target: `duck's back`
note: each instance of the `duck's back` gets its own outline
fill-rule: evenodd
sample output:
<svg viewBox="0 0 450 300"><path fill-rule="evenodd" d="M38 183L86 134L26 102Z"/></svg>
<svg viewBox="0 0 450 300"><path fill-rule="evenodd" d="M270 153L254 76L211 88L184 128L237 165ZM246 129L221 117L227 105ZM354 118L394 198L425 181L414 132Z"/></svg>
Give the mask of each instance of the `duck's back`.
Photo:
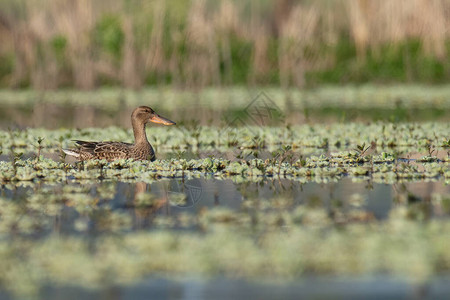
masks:
<svg viewBox="0 0 450 300"><path fill-rule="evenodd" d="M79 147L77 150L80 160L99 159L105 159L109 161L120 159L152 160L151 161L155 160L154 150L148 142L146 145L139 145L121 142L93 142L81 141L77 140L76 143Z"/></svg>
<svg viewBox="0 0 450 300"><path fill-rule="evenodd" d="M78 141L77 139L76 144L79 146L77 150L80 156L79 157L80 160L99 159L106 159L110 161L117 159L123 159L130 158L130 149L133 145L133 144L118 142L96 142Z"/></svg>

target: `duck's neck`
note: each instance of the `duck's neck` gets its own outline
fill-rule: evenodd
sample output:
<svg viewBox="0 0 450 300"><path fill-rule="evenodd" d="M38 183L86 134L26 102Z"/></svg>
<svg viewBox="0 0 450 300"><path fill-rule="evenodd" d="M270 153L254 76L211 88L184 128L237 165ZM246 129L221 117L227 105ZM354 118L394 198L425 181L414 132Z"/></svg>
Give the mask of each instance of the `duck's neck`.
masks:
<svg viewBox="0 0 450 300"><path fill-rule="evenodd" d="M134 119L132 119L132 124L135 140L135 144L146 144L149 142L148 141L145 130L145 124Z"/></svg>

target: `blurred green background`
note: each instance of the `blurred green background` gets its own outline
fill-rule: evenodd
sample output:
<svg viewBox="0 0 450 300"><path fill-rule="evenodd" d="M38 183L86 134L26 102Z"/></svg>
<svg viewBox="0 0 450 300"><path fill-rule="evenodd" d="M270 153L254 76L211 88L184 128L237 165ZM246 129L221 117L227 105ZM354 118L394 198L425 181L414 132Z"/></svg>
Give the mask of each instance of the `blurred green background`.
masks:
<svg viewBox="0 0 450 300"><path fill-rule="evenodd" d="M159 299L232 299L250 295L259 299L316 298L325 299L386 298L449 299L450 241L442 234L450 231L450 136L450 0L0 0L0 267L0 299L114 299L147 299L149 294ZM148 128L149 138L157 154L157 162L99 161L76 163L62 155L61 148L73 148L73 139L97 141L102 140L133 142L129 116L138 105L147 105L163 116L175 121L178 126ZM241 289L231 280L251 282ZM309 281L313 276L326 281Z"/></svg>
<svg viewBox="0 0 450 300"><path fill-rule="evenodd" d="M106 0L0 0L0 87L47 89L66 88L89 89L106 86L119 86L134 88L156 85L168 85L180 88L201 88L207 86L245 85L250 86L312 87L321 84L376 83L446 83L450 77L450 31L450 0L399 0L393 1L345 0L243 0L172 0L168 1Z"/></svg>

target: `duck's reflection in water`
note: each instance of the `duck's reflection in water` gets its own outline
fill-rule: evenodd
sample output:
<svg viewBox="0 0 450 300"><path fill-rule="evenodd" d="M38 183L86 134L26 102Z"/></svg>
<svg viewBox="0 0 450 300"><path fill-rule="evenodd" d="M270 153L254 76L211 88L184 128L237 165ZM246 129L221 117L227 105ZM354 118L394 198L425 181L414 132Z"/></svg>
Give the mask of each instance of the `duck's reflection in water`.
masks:
<svg viewBox="0 0 450 300"><path fill-rule="evenodd" d="M144 182L135 183L133 199L129 206L133 208L134 212L134 229L141 229L150 227L154 219L157 215L173 215L173 208L181 209L193 207L201 198L203 193L201 182L197 179L190 180L178 179L172 179L174 180L162 181L151 185Z"/></svg>
<svg viewBox="0 0 450 300"><path fill-rule="evenodd" d="M154 218L156 214L155 213L160 210L165 206L167 210L167 195L163 194L158 196L151 192L151 186L143 182L136 182L135 187L133 201L132 206L134 209L134 229L140 229L147 228L151 225Z"/></svg>

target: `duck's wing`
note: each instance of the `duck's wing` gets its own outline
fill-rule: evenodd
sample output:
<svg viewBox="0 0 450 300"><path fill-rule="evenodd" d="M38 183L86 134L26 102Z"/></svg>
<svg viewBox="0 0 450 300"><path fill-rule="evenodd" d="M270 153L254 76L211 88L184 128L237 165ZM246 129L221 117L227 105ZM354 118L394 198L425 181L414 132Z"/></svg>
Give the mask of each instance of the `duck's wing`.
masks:
<svg viewBox="0 0 450 300"><path fill-rule="evenodd" d="M130 148L134 144L119 142L90 142L86 141L74 140L78 147L77 149L80 154L80 158L85 159L90 159L94 158L111 160L125 158L129 158L130 152Z"/></svg>

